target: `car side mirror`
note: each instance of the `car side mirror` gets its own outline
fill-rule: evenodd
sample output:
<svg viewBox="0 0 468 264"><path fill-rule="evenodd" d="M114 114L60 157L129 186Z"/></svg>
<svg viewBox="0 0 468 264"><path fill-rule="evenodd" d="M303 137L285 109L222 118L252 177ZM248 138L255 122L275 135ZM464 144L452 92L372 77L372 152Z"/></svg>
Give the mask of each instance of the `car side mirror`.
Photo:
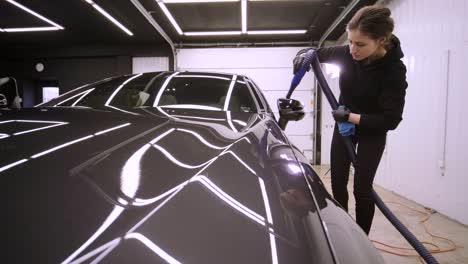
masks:
<svg viewBox="0 0 468 264"><path fill-rule="evenodd" d="M277 102L280 117L278 122L280 127L284 130L286 126L289 121L298 121L302 119L305 115L304 109L304 105L299 101L294 99L280 98Z"/></svg>

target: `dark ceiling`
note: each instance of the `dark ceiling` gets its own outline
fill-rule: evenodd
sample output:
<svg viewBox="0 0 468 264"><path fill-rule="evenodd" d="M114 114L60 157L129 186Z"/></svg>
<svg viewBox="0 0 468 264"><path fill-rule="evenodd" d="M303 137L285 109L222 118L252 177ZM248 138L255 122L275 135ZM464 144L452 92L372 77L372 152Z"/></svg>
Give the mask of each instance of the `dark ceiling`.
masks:
<svg viewBox="0 0 468 264"><path fill-rule="evenodd" d="M131 0L94 0L97 4L130 30L134 35L130 36L109 21L84 0L15 0L19 3L42 15L65 28L65 30L36 32L0 32L0 47L4 48L13 47L33 47L51 48L87 45L145 45L164 46L168 44L164 39L135 6ZM247 0L247 30L283 30L300 29L307 30L306 34L290 35L249 35L245 34L236 36L191 36L179 35L155 0L136 0L148 11L150 15L162 28L174 43L178 44L203 43L243 43L306 42L315 42L319 40L330 26L346 7L350 4L351 0ZM165 5L184 32L199 31L241 31L241 1L236 2L206 3L166 3ZM4 0L0 4L0 29L20 27L49 27L48 23L39 19ZM365 5L374 4L376 0L361 0L329 36L327 40L335 40L343 34L346 23L356 10Z"/></svg>

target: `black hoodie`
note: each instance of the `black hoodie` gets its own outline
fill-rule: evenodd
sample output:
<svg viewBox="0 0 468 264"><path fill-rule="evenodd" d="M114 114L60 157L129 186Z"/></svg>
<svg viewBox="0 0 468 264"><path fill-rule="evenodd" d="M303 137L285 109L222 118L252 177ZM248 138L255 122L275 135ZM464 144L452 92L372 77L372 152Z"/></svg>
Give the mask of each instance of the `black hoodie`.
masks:
<svg viewBox="0 0 468 264"><path fill-rule="evenodd" d="M361 114L360 125L356 127L359 135L376 135L385 134L388 130L392 130L396 128L402 119L407 84L406 79L406 68L401 59L404 55L400 47L400 43L397 37L393 36L385 56L368 64L354 60L351 55L348 45L326 48L321 48L317 50L318 57L321 63L333 63L340 67L340 81L339 79L340 91L339 104L347 106L353 113Z"/></svg>

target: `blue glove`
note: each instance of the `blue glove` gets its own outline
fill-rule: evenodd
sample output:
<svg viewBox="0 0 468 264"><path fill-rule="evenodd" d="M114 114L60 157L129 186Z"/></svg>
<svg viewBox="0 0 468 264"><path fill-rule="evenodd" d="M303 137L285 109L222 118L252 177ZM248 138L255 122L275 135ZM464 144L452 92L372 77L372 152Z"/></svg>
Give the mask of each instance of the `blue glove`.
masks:
<svg viewBox="0 0 468 264"><path fill-rule="evenodd" d="M348 122L338 122L339 133L343 136L350 136L355 134L355 124Z"/></svg>

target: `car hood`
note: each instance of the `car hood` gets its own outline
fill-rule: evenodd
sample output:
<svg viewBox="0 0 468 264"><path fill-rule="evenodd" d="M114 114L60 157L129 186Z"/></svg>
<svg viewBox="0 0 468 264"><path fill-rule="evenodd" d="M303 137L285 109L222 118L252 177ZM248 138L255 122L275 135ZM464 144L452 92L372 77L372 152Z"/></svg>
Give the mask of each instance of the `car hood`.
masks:
<svg viewBox="0 0 468 264"><path fill-rule="evenodd" d="M280 190L272 179L272 167L267 165L269 141L289 149L287 140L280 131L274 131L266 125L262 116L258 114L175 109L143 108L125 112L119 111L52 107L11 112L1 111L0 126L2 195L7 207L1 225L7 228L8 251L6 258L14 262L28 263L89 262L103 259L111 263L147 262L231 263L270 263L278 260L278 251L283 252L281 257L298 256L303 250L294 243L296 235L284 218L279 200Z"/></svg>

